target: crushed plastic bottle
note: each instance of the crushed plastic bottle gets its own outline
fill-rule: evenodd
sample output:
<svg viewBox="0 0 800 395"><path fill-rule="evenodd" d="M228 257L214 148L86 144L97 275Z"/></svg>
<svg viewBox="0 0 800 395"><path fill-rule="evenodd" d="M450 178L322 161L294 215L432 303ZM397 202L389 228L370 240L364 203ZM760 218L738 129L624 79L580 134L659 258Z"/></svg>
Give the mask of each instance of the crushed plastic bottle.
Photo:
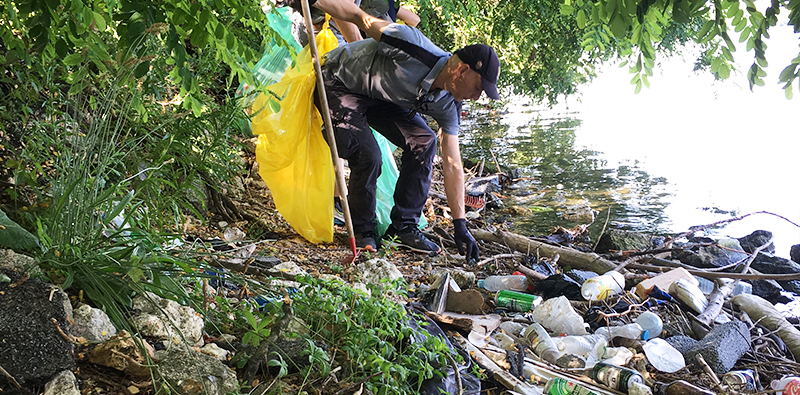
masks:
<svg viewBox="0 0 800 395"><path fill-rule="evenodd" d="M566 297L562 295L558 297L549 299L545 301L534 309L532 315L533 320L541 324L551 331L557 334L578 335L587 335L585 323L582 316L576 312Z"/></svg>
<svg viewBox="0 0 800 395"><path fill-rule="evenodd" d="M599 343L607 344L607 340L604 336L595 334L590 335L576 336L567 336L556 338L554 340L559 351L566 354L571 354L584 356L589 354L597 345Z"/></svg>
<svg viewBox="0 0 800 395"><path fill-rule="evenodd" d="M591 278L585 281L581 288L581 293L584 299L592 301L604 300L608 297L622 292L624 288L625 282L624 276L620 273L616 271L610 271L602 275Z"/></svg>
<svg viewBox="0 0 800 395"><path fill-rule="evenodd" d="M647 311L640 314L636 319L636 323L638 323L648 335L645 340L658 337L661 333L663 329L663 322L657 314Z"/></svg>
<svg viewBox="0 0 800 395"><path fill-rule="evenodd" d="M527 276L523 275L497 275L495 276L489 276L484 279L477 281L477 286L491 292L497 292L501 290L524 291L528 288L528 283Z"/></svg>
<svg viewBox="0 0 800 395"><path fill-rule="evenodd" d="M670 285L669 294L687 305L698 313L702 313L708 305L708 301L706 297L703 293L697 286L686 279L678 279Z"/></svg>
<svg viewBox="0 0 800 395"><path fill-rule="evenodd" d="M642 326L637 323L628 324L619 326L602 327L598 328L595 332L596 335L600 335L604 337L609 341L616 337L621 337L631 339L641 339L644 332Z"/></svg>

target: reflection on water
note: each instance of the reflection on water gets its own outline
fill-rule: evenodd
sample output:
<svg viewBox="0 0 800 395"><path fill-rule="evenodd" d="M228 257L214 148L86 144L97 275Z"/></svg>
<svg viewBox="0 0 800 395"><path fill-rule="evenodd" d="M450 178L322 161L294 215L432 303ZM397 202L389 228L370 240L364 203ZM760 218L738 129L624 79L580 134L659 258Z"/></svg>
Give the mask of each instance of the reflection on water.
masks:
<svg viewBox="0 0 800 395"><path fill-rule="evenodd" d="M515 184L511 190L504 191L506 206L530 207L532 215L508 219L512 223L511 230L521 234L549 234L553 226L571 227L577 224L561 219L561 211L570 205L588 203L599 215L589 229L593 240L598 237L608 216L610 226L651 233L669 233L670 222L664 212L672 192L666 178L649 175L635 160L613 165L603 158L602 153L575 146L576 129L581 123L574 112L558 114L530 111L519 125L511 125L507 119L479 106L473 106L469 116L462 121L462 155L468 165L485 160L484 174L496 171L495 160L504 170L517 168L519 177L530 179Z"/></svg>

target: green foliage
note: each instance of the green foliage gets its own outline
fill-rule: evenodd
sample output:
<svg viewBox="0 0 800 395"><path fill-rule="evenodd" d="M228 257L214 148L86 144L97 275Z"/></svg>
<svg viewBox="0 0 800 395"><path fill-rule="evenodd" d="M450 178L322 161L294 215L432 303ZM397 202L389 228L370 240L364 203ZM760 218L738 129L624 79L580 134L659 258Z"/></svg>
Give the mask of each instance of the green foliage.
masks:
<svg viewBox="0 0 800 395"><path fill-rule="evenodd" d="M472 43L485 43L493 46L497 52L503 66L499 83L515 93L527 95L554 104L562 97L576 94L578 86L590 80L594 75L594 61L607 55L602 52L586 54L583 49L579 24L574 17L560 13L558 2L542 0L503 1L460 0L436 1L418 0L410 5L421 17L420 29L442 48L452 51Z"/></svg>
<svg viewBox="0 0 800 395"><path fill-rule="evenodd" d="M28 250L33 249L39 246L39 239L13 221L9 219L5 212L0 209L0 246L16 250Z"/></svg>
<svg viewBox="0 0 800 395"><path fill-rule="evenodd" d="M649 86L648 77L652 76L658 45L669 50L673 49L672 40L686 43L689 38L704 48L703 56L698 60L696 68L706 68L719 79L728 79L734 69L734 53L736 48L731 35L736 32L740 43L746 42L746 49L753 52L754 60L746 75L752 89L754 85L764 85L765 68L767 64L765 38L769 38L769 29L778 23L777 15L784 8L790 10L789 23L796 32L800 31L800 0L791 0L784 2L771 1L761 12L753 0L717 0L710 2L699 0L597 0L592 2L581 0L564 0L561 9L564 14L574 16L579 25L585 25L584 42L588 49L597 48L601 49L616 41L621 56L628 57L633 63L629 70L636 75L631 82L637 93L643 86ZM798 78L797 67L800 62L800 55L780 74L779 81L783 83L787 98L792 98L792 83Z"/></svg>

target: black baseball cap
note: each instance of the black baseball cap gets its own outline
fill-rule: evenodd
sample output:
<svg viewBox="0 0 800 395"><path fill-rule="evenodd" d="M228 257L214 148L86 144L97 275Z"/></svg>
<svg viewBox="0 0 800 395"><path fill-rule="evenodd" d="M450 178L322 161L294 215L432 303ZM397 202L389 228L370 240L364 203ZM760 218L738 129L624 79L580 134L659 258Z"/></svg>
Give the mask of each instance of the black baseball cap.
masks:
<svg viewBox="0 0 800 395"><path fill-rule="evenodd" d="M497 82L500 70L499 60L493 48L484 44L475 44L463 48L455 52L459 59L470 66L471 69L479 73L482 79L482 86L488 97L496 100L500 98L497 89Z"/></svg>

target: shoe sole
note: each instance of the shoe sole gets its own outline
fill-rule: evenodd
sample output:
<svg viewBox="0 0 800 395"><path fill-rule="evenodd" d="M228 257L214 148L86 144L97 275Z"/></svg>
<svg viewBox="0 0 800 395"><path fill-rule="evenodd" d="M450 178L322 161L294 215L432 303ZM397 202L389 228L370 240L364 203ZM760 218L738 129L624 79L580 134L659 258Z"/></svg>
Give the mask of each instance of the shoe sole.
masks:
<svg viewBox="0 0 800 395"><path fill-rule="evenodd" d="M406 245L401 243L397 243L389 241L382 241L382 245L385 247L404 248L416 252L422 253L426 253L432 255L436 255L442 252L441 246L437 251L425 250Z"/></svg>

